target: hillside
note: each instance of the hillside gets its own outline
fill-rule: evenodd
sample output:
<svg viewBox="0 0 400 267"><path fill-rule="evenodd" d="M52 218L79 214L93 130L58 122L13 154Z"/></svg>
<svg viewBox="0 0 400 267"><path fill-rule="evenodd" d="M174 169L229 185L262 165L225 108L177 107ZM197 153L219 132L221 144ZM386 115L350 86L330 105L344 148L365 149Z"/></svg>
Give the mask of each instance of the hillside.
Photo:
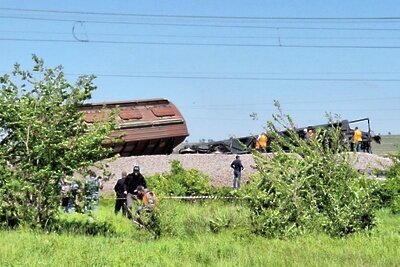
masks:
<svg viewBox="0 0 400 267"><path fill-rule="evenodd" d="M382 135L381 138L382 136L381 144L378 144L374 142L372 144L372 148L373 154L380 155L387 155L388 153L392 153L400 150L400 135Z"/></svg>

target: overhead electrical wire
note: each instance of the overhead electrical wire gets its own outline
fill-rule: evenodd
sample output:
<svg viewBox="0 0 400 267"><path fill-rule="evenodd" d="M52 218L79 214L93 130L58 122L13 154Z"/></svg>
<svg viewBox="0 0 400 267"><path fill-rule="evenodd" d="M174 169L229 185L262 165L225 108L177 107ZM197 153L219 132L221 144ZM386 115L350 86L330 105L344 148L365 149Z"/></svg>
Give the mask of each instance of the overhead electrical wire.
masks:
<svg viewBox="0 0 400 267"><path fill-rule="evenodd" d="M328 103L352 102L361 101L363 102L368 101L372 101L393 100L400 100L400 96L392 96L388 97L384 97L364 98L353 98L339 99L331 100L333 99L319 100L312 100L290 101L285 101L279 103L285 105L294 104L315 104L323 102ZM203 105L192 105L189 107L202 107L200 108L207 107L227 107L248 106L263 106L267 104L268 103L262 102L264 103L251 103L229 104L225 104L209 105L211 104Z"/></svg>
<svg viewBox="0 0 400 267"><path fill-rule="evenodd" d="M207 76L216 75L289 75L325 75L381 75L383 74L396 75L400 74L400 71L378 71L356 72L296 72L213 72L212 74L203 72L181 72L173 71L155 72L151 71L145 72L103 72L98 70L94 71L92 70L88 70L81 73L66 73L66 75L84 75L84 73L97 73L100 75L178 75L176 74L185 75L203 75ZM13 72L10 70L0 70L0 72L11 74Z"/></svg>
<svg viewBox="0 0 400 267"><path fill-rule="evenodd" d="M188 79L211 80L243 80L266 81L321 81L344 82L399 82L400 79L383 79L365 78L367 79L361 78L278 78L256 77L245 77L211 76L190 76L168 75L145 75L123 74L103 74L93 74L99 77L116 77L139 78L151 78L174 79ZM65 73L71 75L76 75L78 76L83 74L71 73Z"/></svg>
<svg viewBox="0 0 400 267"><path fill-rule="evenodd" d="M170 79L179 79L202 80L234 80L257 81L313 81L320 82L318 81L341 82L399 82L400 79L384 78L318 78L313 78L309 77L305 78L275 77L245 77L223 76L210 76L212 75L204 76L164 75L146 75L142 74L106 73L87 72L86 74L82 73L71 73L65 72L65 75L72 76L81 76L89 74L93 74L97 77L134 78L147 78ZM400 99L400 97L385 97L383 98L373 98L376 99ZM377 74L398 74L398 72L388 73L380 73L376 73ZM352 73L338 73L341 74L354 74ZM375 74L373 73L363 73L366 74ZM333 73L333 75L337 75L337 73ZM312 74L311 72L306 74ZM4 72L7 73L12 73L10 72ZM299 75L302 73L298 73ZM351 101L352 99L348 100Z"/></svg>
<svg viewBox="0 0 400 267"><path fill-rule="evenodd" d="M140 22L116 21L109 21L74 19L48 18L31 17L21 16L8 16L0 15L0 18L27 20L49 21L68 22L74 22L78 21L87 23L100 24L109 24L132 25L164 26L192 27L201 27L224 28L236 28L259 29L299 30L320 30L343 31L400 31L400 28L371 28L349 27L302 27L280 26L266 26L244 25L209 24L179 23L162 23Z"/></svg>
<svg viewBox="0 0 400 267"><path fill-rule="evenodd" d="M256 36L246 35L248 36L240 35L190 35L168 34L152 34L112 33L91 32L89 36L109 36L140 37L150 37L173 38L204 38L227 39L274 39L281 38L279 39L302 40L383 40L381 39L389 40L393 40L400 39L400 35L399 37L370 36L350 36L346 37L334 36L311 37L299 36ZM13 30L0 30L0 32L9 33L39 34L69 35L72 33L68 32L41 31Z"/></svg>
<svg viewBox="0 0 400 267"><path fill-rule="evenodd" d="M388 28L342 27L313 27L289 26L239 25L192 23L165 23L151 22L117 21L102 20L74 19L21 16L0 15L0 18L47 21L70 22L74 23L72 30L72 35L75 41L89 43L129 44L154 45L205 46L246 47L277 47L318 48L345 48L356 49L360 48L373 49L398 49L400 46L394 45L362 45L358 44L352 45L347 44L343 45L336 44L332 45L328 44L324 45L314 44L283 44L280 40L377 40L400 39L393 37L363 37L357 38L353 36L335 37L330 36L324 37L305 36L303 37L285 37L278 30L310 30L349 31L400 31L400 29L395 27ZM277 36L231 36L189 35L156 35L110 34L107 36L133 36L152 37L175 38L230 38L243 39L247 38L258 39L277 39L277 44L232 43L213 43L209 42L205 43L187 42L160 42L117 40L90 40L86 31L84 32L85 38L80 38L75 32L75 27L78 24L85 29L85 25L90 23L99 24L122 24L137 25L160 26L202 27L223 28L272 29L278 31ZM367 20L390 21L400 22L400 17L325 17L268 17L218 16L174 15L127 13L93 12L58 10L28 9L20 8L0 8L0 11L24 12L83 15L137 17L164 18L204 19L259 20L310 20L314 21L323 20L337 20L341 21L354 20L358 20L363 21ZM5 41L60 42L71 42L71 40L40 38L36 39L29 38L12 38L2 37L0 40Z"/></svg>
<svg viewBox="0 0 400 267"><path fill-rule="evenodd" d="M19 11L26 12L47 13L68 14L91 15L109 16L140 17L163 18L197 19L217 19L240 20L353 20L362 20L360 21L369 20L400 20L400 16L366 17L273 17L241 16L222 16L188 15L177 15L155 14L128 13L99 12L79 11L57 10L31 9L15 8L0 8L0 10L9 11Z"/></svg>
<svg viewBox="0 0 400 267"><path fill-rule="evenodd" d="M82 42L87 43L110 44L121 44L144 45L158 45L181 46L206 46L229 47L253 47L266 48L270 47L293 48L329 48L352 49L400 49L400 46L376 46L364 45L366 46L358 45L315 45L283 44L244 44L236 43L238 44L230 43L205 43L183 42L156 42L134 41L117 41L95 40L82 40L52 39L40 39L18 38L6 38L0 37L0 41L10 41L33 42L45 42L68 43L78 43Z"/></svg>

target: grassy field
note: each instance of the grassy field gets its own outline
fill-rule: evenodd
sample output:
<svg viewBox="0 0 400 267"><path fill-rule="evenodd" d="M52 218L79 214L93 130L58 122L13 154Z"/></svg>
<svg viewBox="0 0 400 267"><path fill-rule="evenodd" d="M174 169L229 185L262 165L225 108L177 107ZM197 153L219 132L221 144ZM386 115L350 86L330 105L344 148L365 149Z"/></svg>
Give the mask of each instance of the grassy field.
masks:
<svg viewBox="0 0 400 267"><path fill-rule="evenodd" d="M289 240L266 239L252 234L246 222L247 211L241 205L208 201L200 202L183 202L164 201L164 213L161 219L169 218L167 225L163 224L164 234L160 239L154 239L147 231L137 229L127 219L113 215L111 202L103 204L100 210L95 216L110 222L116 226L116 233L110 236L88 236L69 234L42 233L25 230L9 231L0 231L0 266L198 266L393 266L400 266L400 218L383 210L378 213L377 228L372 232L359 234L343 239L334 239L317 233Z"/></svg>
<svg viewBox="0 0 400 267"><path fill-rule="evenodd" d="M372 142L372 150L374 154L381 155L386 155L386 154L395 152L400 150L400 135L382 135L381 138L382 136L381 144L378 144L374 142Z"/></svg>

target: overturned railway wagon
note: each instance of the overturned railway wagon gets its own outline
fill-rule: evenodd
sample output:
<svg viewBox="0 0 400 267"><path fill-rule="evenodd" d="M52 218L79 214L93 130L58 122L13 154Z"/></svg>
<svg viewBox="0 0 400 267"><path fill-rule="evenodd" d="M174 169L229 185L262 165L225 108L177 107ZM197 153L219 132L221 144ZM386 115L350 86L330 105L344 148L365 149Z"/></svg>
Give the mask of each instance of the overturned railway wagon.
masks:
<svg viewBox="0 0 400 267"><path fill-rule="evenodd" d="M189 134L187 128L186 123L182 115L174 104L167 100L162 98L158 99L151 99L88 104L82 105L79 109L85 113L85 122L92 123L96 120L100 120L103 118L104 110L111 110L118 107L120 111L116 118L118 127L110 136L117 137L120 141L113 144L113 148L114 152L124 156L152 155L163 154L170 154L177 145L183 142Z"/></svg>
<svg viewBox="0 0 400 267"><path fill-rule="evenodd" d="M314 131L319 128L321 129L338 128L341 130L341 141L343 145L346 145L352 152L354 149L352 139L354 132L353 126L358 123L367 123L366 127L367 131L362 131L362 137L361 148L363 152L372 153L371 142L373 141L380 144L381 138L379 135L374 135L370 127L370 121L368 117L356 120L349 121L347 120L343 120L338 122L311 126L294 129L296 131L300 138L306 138L305 134L305 130L310 130ZM182 154L200 153L205 154L216 153L239 154L250 153L252 149L255 149L257 136L244 136L246 137L235 138L205 143L193 143L193 144L184 146L178 153ZM269 137L266 151L271 153L271 137ZM279 134L283 136L287 136L289 135L288 131L280 131Z"/></svg>

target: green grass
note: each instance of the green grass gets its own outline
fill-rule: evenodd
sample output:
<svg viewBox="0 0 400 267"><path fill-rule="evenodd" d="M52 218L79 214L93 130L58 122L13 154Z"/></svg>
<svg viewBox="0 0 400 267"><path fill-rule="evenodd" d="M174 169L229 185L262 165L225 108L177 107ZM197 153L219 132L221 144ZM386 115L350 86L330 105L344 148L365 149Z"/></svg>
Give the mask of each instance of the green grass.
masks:
<svg viewBox="0 0 400 267"><path fill-rule="evenodd" d="M335 239L319 234L308 235L289 240L267 239L252 235L246 222L247 211L240 205L209 201L197 202L185 202L163 201L162 220L170 219L162 227L165 232L163 237L155 239L145 231L136 229L130 222L121 216L115 217L112 213L112 202L103 203L100 211L94 216L110 222L115 226L116 233L112 236L86 236L70 234L41 233L28 230L0 231L0 266L400 266L400 217L383 210L378 213L377 229L369 233L362 233L343 239Z"/></svg>
<svg viewBox="0 0 400 267"><path fill-rule="evenodd" d="M386 155L389 153L393 153L399 151L400 147L400 135L382 135L381 144L378 144L374 142L370 143L372 144L372 150L374 154L381 155Z"/></svg>

